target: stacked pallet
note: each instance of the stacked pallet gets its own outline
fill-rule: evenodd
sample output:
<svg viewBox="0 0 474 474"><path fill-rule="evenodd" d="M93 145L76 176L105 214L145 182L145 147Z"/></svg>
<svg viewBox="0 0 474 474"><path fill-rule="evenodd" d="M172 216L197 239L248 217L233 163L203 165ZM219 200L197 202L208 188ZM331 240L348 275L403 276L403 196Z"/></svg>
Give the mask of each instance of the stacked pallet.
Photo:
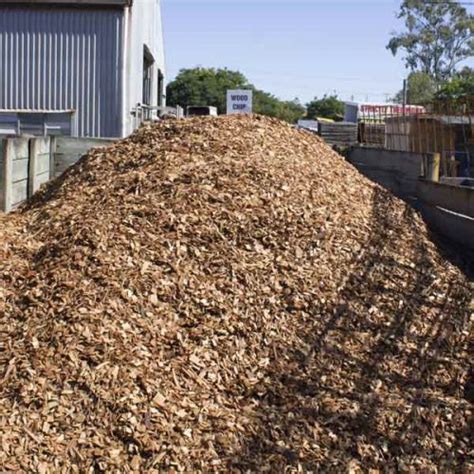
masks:
<svg viewBox="0 0 474 474"><path fill-rule="evenodd" d="M360 143L373 146L380 147L385 147L386 133L386 125L383 123L378 123L361 122L359 125L359 139Z"/></svg>
<svg viewBox="0 0 474 474"><path fill-rule="evenodd" d="M358 127L356 123L342 122L337 122L331 123L323 122L319 122L319 135L329 144L333 146L346 147L354 145L358 142Z"/></svg>

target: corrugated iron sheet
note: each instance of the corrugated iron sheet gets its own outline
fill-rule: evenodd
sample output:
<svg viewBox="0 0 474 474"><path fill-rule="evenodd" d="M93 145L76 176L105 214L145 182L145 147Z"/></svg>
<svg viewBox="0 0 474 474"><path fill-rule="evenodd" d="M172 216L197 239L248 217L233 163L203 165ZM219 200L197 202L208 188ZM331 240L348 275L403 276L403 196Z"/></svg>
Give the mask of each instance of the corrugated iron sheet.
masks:
<svg viewBox="0 0 474 474"><path fill-rule="evenodd" d="M0 10L0 109L21 109L49 111L74 109L78 136L121 136L121 53L123 33L123 11L116 9L72 9L53 7L43 8L2 6Z"/></svg>

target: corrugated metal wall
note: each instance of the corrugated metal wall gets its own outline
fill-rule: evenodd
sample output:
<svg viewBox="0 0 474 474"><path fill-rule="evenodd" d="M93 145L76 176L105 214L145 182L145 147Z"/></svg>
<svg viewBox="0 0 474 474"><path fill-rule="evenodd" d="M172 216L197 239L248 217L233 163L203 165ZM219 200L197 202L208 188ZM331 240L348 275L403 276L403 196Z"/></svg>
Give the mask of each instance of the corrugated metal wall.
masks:
<svg viewBox="0 0 474 474"><path fill-rule="evenodd" d="M99 9L43 7L4 7L0 8L0 109L22 109L54 111L76 109L75 119L78 136L108 136L113 137L121 135L121 67L123 36L123 11L119 9Z"/></svg>

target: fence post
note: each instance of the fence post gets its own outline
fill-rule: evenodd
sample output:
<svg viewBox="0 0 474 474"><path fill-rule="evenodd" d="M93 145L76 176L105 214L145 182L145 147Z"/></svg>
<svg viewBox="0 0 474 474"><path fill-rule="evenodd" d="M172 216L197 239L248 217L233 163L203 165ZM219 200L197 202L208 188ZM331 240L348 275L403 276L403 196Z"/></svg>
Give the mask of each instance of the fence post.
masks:
<svg viewBox="0 0 474 474"><path fill-rule="evenodd" d="M36 183L36 178L38 150L38 145L37 140L33 138L29 142L29 150L28 173L28 198L32 196L36 191L38 187Z"/></svg>
<svg viewBox="0 0 474 474"><path fill-rule="evenodd" d="M56 176L56 156L57 142L57 138L53 136L50 139L50 180L54 179Z"/></svg>
<svg viewBox="0 0 474 474"><path fill-rule="evenodd" d="M440 174L441 154L439 153L433 153L430 158L429 162L427 178L431 181L439 182Z"/></svg>
<svg viewBox="0 0 474 474"><path fill-rule="evenodd" d="M0 174L1 178L0 189L1 196L0 201L0 210L6 213L11 212L12 202L13 168L13 156L12 149L13 143L11 139L4 139L2 145L2 169Z"/></svg>
<svg viewBox="0 0 474 474"><path fill-rule="evenodd" d="M34 193L40 189L41 185L47 183L51 178L51 156L52 152L51 147L51 141L49 137L38 137L36 138L32 138L29 143L29 160L28 193L28 197L31 197Z"/></svg>

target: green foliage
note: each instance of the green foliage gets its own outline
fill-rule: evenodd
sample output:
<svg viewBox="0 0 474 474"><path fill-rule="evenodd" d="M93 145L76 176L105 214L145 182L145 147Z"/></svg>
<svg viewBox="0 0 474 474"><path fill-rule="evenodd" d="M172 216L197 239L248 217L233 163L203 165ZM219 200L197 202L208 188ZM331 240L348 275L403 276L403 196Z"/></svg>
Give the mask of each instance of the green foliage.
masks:
<svg viewBox="0 0 474 474"><path fill-rule="evenodd" d="M291 123L295 123L305 115L305 109L296 99L292 101L281 101L271 94L255 89L254 92L254 111L260 114L278 118L285 120Z"/></svg>
<svg viewBox="0 0 474 474"><path fill-rule="evenodd" d="M407 85L407 103L413 105L425 105L432 102L436 91L436 85L434 80L427 74L423 72L413 72L408 76ZM403 104L403 89L394 96L393 101L396 103Z"/></svg>
<svg viewBox="0 0 474 474"><path fill-rule="evenodd" d="M407 32L399 34L394 34L387 47L395 56L401 49L406 52L405 60L407 67L413 71L421 71L431 76L439 83L450 78L454 75L457 65L464 60L474 55L474 16L468 13L466 9L455 0L445 0L441 2L427 2L423 0L403 0L398 18L404 20Z"/></svg>
<svg viewBox="0 0 474 474"><path fill-rule="evenodd" d="M298 99L295 99L291 101L286 101L280 102L280 108L279 113L277 116L283 120L285 120L290 123L296 123L300 119L304 117L306 112L306 108L300 103Z"/></svg>
<svg viewBox="0 0 474 474"><path fill-rule="evenodd" d="M254 91L254 112L261 114L279 118L293 123L304 116L305 109L297 100L291 101L282 101L268 93L255 88L242 73L225 69L203 68L196 68L192 69L183 69L174 80L167 87L167 103L171 106L179 105L185 108L190 105L201 105L216 106L220 114L226 114L226 93L228 89L249 89Z"/></svg>
<svg viewBox="0 0 474 474"><path fill-rule="evenodd" d="M466 97L474 97L474 70L468 67L467 67L458 73L449 81L444 84L436 94L436 100L455 100L462 99Z"/></svg>
<svg viewBox="0 0 474 474"><path fill-rule="evenodd" d="M323 98L319 99L316 97L314 100L307 104L307 119L315 119L318 117L331 119L336 120L341 120L344 115L344 103L338 99L337 95L324 95Z"/></svg>
<svg viewBox="0 0 474 474"><path fill-rule="evenodd" d="M182 69L175 80L168 85L167 90L167 103L171 106L175 106L179 105L185 108L188 106L199 106L203 105L216 106L221 114L226 112L226 90L231 89L249 88L248 82L244 75L239 72L225 69L203 68L198 67L193 69Z"/></svg>

